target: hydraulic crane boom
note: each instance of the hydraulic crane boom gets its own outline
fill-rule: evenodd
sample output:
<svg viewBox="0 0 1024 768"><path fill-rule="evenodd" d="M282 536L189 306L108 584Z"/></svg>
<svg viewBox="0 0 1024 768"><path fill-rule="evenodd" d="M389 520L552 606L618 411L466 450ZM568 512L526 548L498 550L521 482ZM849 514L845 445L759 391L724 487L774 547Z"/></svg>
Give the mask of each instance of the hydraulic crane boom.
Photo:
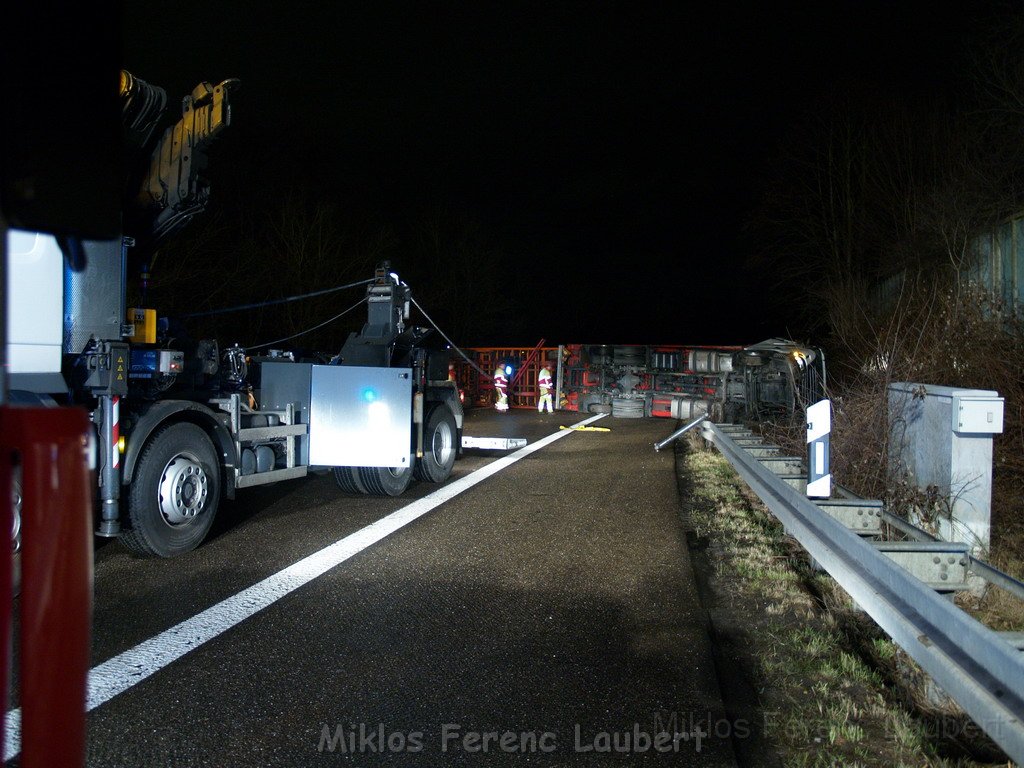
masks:
<svg viewBox="0 0 1024 768"><path fill-rule="evenodd" d="M201 175L207 161L206 148L231 122L231 93L240 83L235 79L226 80L215 86L202 81L182 100L182 115L174 124L167 127L156 142L152 138L167 109L166 92L122 70L120 90L126 147L132 156L127 158L129 170L125 193L126 234L136 239L137 247L150 249L182 228L197 214L204 210L209 200L209 184Z"/></svg>

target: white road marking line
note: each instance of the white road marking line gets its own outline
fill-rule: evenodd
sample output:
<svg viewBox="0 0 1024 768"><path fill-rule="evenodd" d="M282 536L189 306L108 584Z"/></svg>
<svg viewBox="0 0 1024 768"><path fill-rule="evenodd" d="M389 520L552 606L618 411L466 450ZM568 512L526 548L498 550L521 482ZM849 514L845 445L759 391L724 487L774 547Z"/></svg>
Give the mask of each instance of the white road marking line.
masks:
<svg viewBox="0 0 1024 768"><path fill-rule="evenodd" d="M570 434L572 430L560 430L507 456L500 458L332 544L190 618L91 669L88 675L85 712L89 712L147 678L168 665L408 524L472 487L545 446ZM21 751L21 708L6 713L4 760L9 761ZM602 418L607 414L601 414L577 423L585 425Z"/></svg>

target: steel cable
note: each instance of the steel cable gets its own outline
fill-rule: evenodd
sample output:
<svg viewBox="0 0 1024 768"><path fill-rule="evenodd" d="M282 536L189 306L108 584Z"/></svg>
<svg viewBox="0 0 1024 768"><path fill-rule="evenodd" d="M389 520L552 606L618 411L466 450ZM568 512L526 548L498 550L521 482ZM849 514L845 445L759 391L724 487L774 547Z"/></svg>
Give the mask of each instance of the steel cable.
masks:
<svg viewBox="0 0 1024 768"><path fill-rule="evenodd" d="M356 282L303 294L283 298L213 310L192 313L181 315L182 319L187 319L265 307L310 298L361 286L373 282L375 278L371 278Z"/></svg>
<svg viewBox="0 0 1024 768"><path fill-rule="evenodd" d="M340 313L317 325L287 337L264 343L243 347L247 351L254 350L288 341L319 329L339 319L368 300L363 296L359 301Z"/></svg>
<svg viewBox="0 0 1024 768"><path fill-rule="evenodd" d="M416 300L415 298L410 296L412 302L423 315L426 319L442 337L459 355L485 378L490 378L491 374L486 372L463 352L438 326L424 309Z"/></svg>

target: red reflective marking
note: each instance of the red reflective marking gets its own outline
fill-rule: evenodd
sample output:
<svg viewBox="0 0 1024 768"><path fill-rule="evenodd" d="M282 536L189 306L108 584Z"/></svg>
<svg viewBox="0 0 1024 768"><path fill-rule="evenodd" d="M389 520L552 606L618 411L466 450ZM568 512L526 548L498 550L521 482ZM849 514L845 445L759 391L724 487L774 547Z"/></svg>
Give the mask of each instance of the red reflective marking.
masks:
<svg viewBox="0 0 1024 768"><path fill-rule="evenodd" d="M115 396L112 399L112 440L113 444L112 451L112 463L115 468L119 466L120 459L119 442L120 438L119 431L119 397Z"/></svg>

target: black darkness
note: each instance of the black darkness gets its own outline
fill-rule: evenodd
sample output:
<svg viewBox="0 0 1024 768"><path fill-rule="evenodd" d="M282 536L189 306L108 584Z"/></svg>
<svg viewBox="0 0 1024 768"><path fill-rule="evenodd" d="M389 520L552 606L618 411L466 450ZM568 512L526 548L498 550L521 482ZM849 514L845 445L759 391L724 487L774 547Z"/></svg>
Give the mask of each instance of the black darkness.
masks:
<svg viewBox="0 0 1024 768"><path fill-rule="evenodd" d="M775 334L801 335L784 313L770 309L759 280L743 266L753 246L743 235L765 165L793 116L855 81L912 94L943 88L960 63L961 42L971 23L968 5L927 2L673 3L353 3L309 4L201 3L183 0L173 4L135 3L123 9L124 67L166 90L174 99L200 80L242 79L235 101L235 125L213 151L213 194L268 195L295 183L321 196L355 199L386 218L431 202L467 212L507 254L502 276L515 306L502 337L470 340L494 344L548 341L751 343Z"/></svg>

